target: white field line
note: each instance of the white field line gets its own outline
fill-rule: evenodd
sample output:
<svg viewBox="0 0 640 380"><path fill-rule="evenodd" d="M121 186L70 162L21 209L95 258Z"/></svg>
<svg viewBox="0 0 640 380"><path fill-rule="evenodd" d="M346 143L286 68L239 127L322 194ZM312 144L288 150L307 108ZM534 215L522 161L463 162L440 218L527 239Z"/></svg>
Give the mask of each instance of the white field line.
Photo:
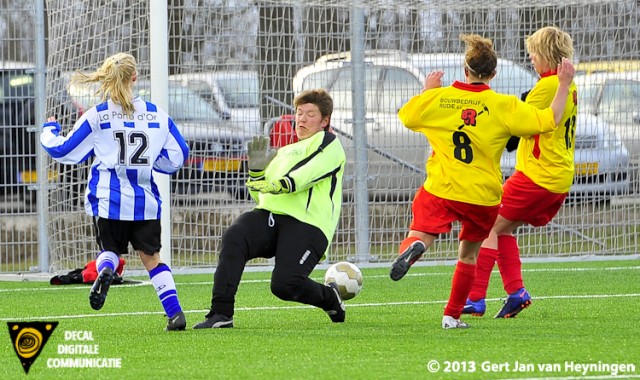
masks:
<svg viewBox="0 0 640 380"><path fill-rule="evenodd" d="M579 376L559 377L551 376L547 377L525 378L514 378L513 380L538 380L542 379L563 380L582 380L586 379L590 380L601 379L636 379L640 378L640 374L618 374L616 375L599 375ZM501 379L504 380L511 380L513 379Z"/></svg>
<svg viewBox="0 0 640 380"><path fill-rule="evenodd" d="M139 312L129 312L111 313L49 316L2 317L1 316L0 321L33 320L74 319L104 317L135 316L158 315L164 315L164 312L156 311L143 311ZM428 301L407 301L395 302L373 303L354 303L348 302L346 307L387 307L409 305L419 305L446 304L448 300L432 300ZM598 298L621 298L640 297L640 293L630 293L628 294L612 294L578 295L538 296L531 298L537 301L542 300ZM237 307L234 311L254 311L277 310L306 309L315 308L309 305L301 305L278 306L246 307ZM182 310L186 313L206 313L210 310L201 309L199 310ZM503 301L503 298L489 298L485 300L489 302L498 301Z"/></svg>
<svg viewBox="0 0 640 380"><path fill-rule="evenodd" d="M610 271L633 270L640 270L640 266L627 266L625 267L611 267L589 268L557 268L523 269L523 273L546 272L573 272L596 271ZM24 288L0 289L0 293L32 292L41 291L47 292L54 291L77 290L89 290L88 284L75 286L64 285L38 288ZM404 277L442 276L452 276L452 269L451 271L441 272L417 273L409 273ZM212 285L212 281L207 281L203 282L175 282L178 287L189 286ZM135 284L128 284L116 285L117 288L122 288L137 287L151 285L151 281L145 280ZM254 280L242 280L241 284L254 283L268 283L271 279L258 279ZM385 278L389 276L385 274L383 275L367 275L366 278ZM315 278L317 281L321 278Z"/></svg>

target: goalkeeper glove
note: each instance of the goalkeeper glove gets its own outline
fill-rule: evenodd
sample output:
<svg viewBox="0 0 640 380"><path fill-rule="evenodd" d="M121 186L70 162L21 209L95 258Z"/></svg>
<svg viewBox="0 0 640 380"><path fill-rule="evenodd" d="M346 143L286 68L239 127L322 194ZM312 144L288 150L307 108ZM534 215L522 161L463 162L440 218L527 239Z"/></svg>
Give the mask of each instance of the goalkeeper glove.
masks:
<svg viewBox="0 0 640 380"><path fill-rule="evenodd" d="M249 170L249 181L253 181L264 180L265 176L265 174L264 170L262 171L257 171Z"/></svg>
<svg viewBox="0 0 640 380"><path fill-rule="evenodd" d="M253 191L257 191L263 193L279 194L290 193L291 191L291 185L289 179L284 178L275 181L261 180L251 180L246 183L246 185L249 189Z"/></svg>
<svg viewBox="0 0 640 380"><path fill-rule="evenodd" d="M247 144L248 150L247 154L248 156L248 167L250 171L257 172L263 172L267 165L272 161L276 154L276 150L270 148L270 139L265 136L256 136Z"/></svg>

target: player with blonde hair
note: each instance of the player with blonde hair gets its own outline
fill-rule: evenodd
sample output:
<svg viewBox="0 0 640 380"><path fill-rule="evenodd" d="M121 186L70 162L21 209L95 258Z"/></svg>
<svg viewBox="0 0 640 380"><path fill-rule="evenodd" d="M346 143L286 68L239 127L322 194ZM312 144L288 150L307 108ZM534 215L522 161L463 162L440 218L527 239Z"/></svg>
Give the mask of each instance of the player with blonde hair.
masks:
<svg viewBox="0 0 640 380"><path fill-rule="evenodd" d="M134 96L133 89L137 79L136 60L131 54L119 53L107 58L98 70L89 74L77 73L70 83L100 83L97 95L101 96L102 102L83 113L66 136L60 135L61 127L53 116L44 125L40 140L43 147L56 160L65 164L77 164L93 158L85 194L85 210L93 219L96 241L101 251L97 256L96 264L99 274L91 289L89 299L92 308L99 311L103 306L121 255L128 253L129 242L137 252L149 274L150 278L168 318L166 330L185 330L186 320L178 299L175 283L170 268L161 261L159 254L161 247L161 198L154 176L154 171L171 175L180 169L188 156L189 149L176 125L166 112L154 104Z"/></svg>
<svg viewBox="0 0 640 380"><path fill-rule="evenodd" d="M449 232L453 221L458 220L462 225L459 237L458 261L453 275L451 292L442 321L442 327L446 329L469 327L459 319L475 278L477 254L483 240L487 238L499 211L502 192L502 175L500 169L500 158L511 135L527 136L553 131L561 120L567 101L569 90L575 71L570 61L564 59L558 66L559 85L550 108L540 110L521 101L515 96L496 93L488 85L496 73L497 57L491 41L478 35L464 35L460 37L466 44L464 67L466 82L455 81L451 86L441 87L443 71L435 71L427 75L423 92L409 100L399 111L398 116L407 128L425 135L434 151L426 163L427 175L425 183L417 192L412 205L413 218L407 238L400 244L400 254L392 263L390 277L396 281L401 279L411 267L433 243L439 234ZM521 120L531 120L527 124Z"/></svg>
<svg viewBox="0 0 640 380"><path fill-rule="evenodd" d="M577 89L572 82L559 128L552 132L522 137L518 144L515 172L503 185L504 194L499 214L489 236L483 243L479 253L476 279L463 312L481 317L486 311L485 299L492 270L497 261L505 290L508 296L501 310L496 314L494 318L512 318L531 304L531 296L524 287L518 243L513 231L526 223L536 227L547 225L558 212L568 194L574 175L574 148L577 113ZM557 89L561 85L557 67L563 58L571 59L574 52L572 38L557 27L550 26L539 29L525 40L530 59L540 79L523 100L541 110L549 106ZM529 119L523 119L523 123L529 123Z"/></svg>

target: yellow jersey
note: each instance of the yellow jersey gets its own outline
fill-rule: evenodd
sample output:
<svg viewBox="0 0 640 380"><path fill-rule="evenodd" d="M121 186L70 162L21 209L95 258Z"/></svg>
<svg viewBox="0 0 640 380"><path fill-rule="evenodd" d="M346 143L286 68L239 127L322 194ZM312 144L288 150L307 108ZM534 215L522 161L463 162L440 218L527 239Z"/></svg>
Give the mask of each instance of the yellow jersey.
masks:
<svg viewBox="0 0 640 380"><path fill-rule="evenodd" d="M570 87L567 101L559 128L552 132L521 138L518 146L515 169L521 172L538 185L554 193L564 193L568 192L573 181L574 169L575 130L577 118L577 89L573 82ZM540 79L528 94L525 101L530 104L542 109L550 106L560 82L555 72L550 72L542 75Z"/></svg>
<svg viewBox="0 0 640 380"><path fill-rule="evenodd" d="M556 128L553 112L550 108L542 110L521 101L515 96L496 93L486 84L469 84L456 81L451 86L429 89L410 99L398 112L398 117L408 129L423 133L427 138L432 148L432 153L426 164L427 177L424 186L425 190L436 196L446 199L484 206L493 206L500 204L502 193L502 174L500 168L500 159L510 136L529 136L551 131Z"/></svg>

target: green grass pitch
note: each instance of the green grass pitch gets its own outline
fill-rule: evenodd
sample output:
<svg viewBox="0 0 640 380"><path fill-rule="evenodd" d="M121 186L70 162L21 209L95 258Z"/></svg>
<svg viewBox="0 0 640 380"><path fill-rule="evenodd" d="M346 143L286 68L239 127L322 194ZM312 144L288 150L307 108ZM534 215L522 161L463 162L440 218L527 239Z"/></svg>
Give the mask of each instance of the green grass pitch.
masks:
<svg viewBox="0 0 640 380"><path fill-rule="evenodd" d="M501 307L503 294L499 274L494 271L487 301L488 310L483 318L462 316L472 327L464 330L443 330L440 326L444 305L449 294L453 266L416 266L399 282L390 281L387 268L363 268L364 286L359 296L347 302L347 321L342 324L333 324L322 310L276 299L269 291L269 272L245 272L237 298L234 329L192 330L191 326L202 319L210 303L212 275L175 275L179 296L188 321L187 332L163 332L166 321L154 291L149 284L112 286L103 310L93 311L88 304L89 285L51 286L47 283L29 282L0 282L0 319L7 330L0 339L0 379L94 378L99 379L436 379L579 378L640 378L640 325L636 319L640 297L640 261L634 260L541 263L523 264L525 283L533 298L533 304L515 319L499 320L491 318ZM55 321L59 324L26 375L14 350L6 322ZM120 359L120 368L60 368L58 364L87 358ZM74 354L59 351L70 345L95 346L96 353ZM90 331L93 341L64 340L70 331ZM312 277L321 282L323 271L315 271Z"/></svg>

